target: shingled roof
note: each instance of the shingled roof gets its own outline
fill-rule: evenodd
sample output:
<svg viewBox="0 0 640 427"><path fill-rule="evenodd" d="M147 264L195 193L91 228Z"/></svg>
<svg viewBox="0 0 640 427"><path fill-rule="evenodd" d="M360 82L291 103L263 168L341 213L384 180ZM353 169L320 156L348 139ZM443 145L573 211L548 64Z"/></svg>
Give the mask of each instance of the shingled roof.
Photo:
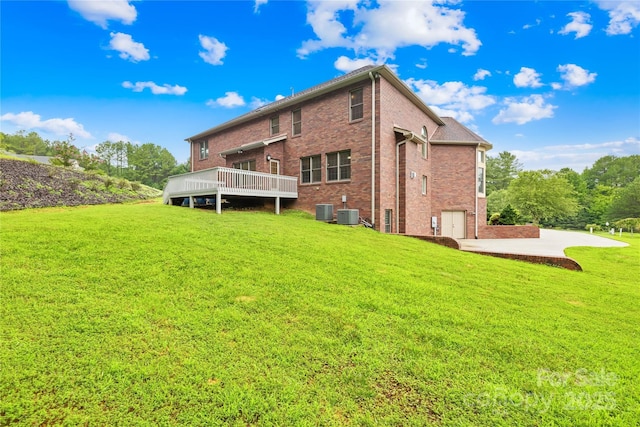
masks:
<svg viewBox="0 0 640 427"><path fill-rule="evenodd" d="M368 78L370 73L382 75L393 85L437 123L442 126L445 123L403 82L385 65L375 66L368 65L338 77L258 108L238 117L190 137L185 139L188 142L210 135L256 118L264 116L306 100L340 88L351 84L361 79Z"/></svg>
<svg viewBox="0 0 640 427"><path fill-rule="evenodd" d="M472 145L478 144L483 145L490 149L492 145L481 137L453 118L451 117L443 117L441 118L445 125L437 128L429 142L435 144L449 144Z"/></svg>

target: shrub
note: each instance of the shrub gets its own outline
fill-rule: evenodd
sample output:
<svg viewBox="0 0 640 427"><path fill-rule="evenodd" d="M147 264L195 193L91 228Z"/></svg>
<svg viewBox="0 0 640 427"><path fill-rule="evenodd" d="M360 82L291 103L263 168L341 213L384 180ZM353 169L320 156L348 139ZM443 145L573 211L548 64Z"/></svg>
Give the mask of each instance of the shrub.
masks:
<svg viewBox="0 0 640 427"><path fill-rule="evenodd" d="M138 182L131 182L130 185L132 190L135 191L139 191L141 188L141 184Z"/></svg>
<svg viewBox="0 0 640 427"><path fill-rule="evenodd" d="M500 213L494 213L490 216L489 221L489 225L499 225L500 223Z"/></svg>
<svg viewBox="0 0 640 427"><path fill-rule="evenodd" d="M518 222L519 216L516 210L509 204L501 211L499 219L499 224L504 225L514 225Z"/></svg>
<svg viewBox="0 0 640 427"><path fill-rule="evenodd" d="M119 180L117 184L118 188L123 189L129 189L130 187L129 182L126 180Z"/></svg>
<svg viewBox="0 0 640 427"><path fill-rule="evenodd" d="M613 222L613 226L617 229L623 228L623 231L636 232L640 232L640 218L625 218L627 219L623 219Z"/></svg>
<svg viewBox="0 0 640 427"><path fill-rule="evenodd" d="M587 224L585 227L586 230L589 231L592 229L594 230L592 231L602 231L604 230L603 226L602 226L598 224Z"/></svg>

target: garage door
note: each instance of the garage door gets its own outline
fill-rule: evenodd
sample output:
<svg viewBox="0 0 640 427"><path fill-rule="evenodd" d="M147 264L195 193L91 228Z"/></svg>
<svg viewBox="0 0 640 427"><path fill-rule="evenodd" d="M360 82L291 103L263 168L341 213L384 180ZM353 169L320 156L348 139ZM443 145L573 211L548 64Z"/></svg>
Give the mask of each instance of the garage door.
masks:
<svg viewBox="0 0 640 427"><path fill-rule="evenodd" d="M465 211L443 211L441 220L442 224L442 229L441 234L444 236L463 239L466 238L466 230Z"/></svg>

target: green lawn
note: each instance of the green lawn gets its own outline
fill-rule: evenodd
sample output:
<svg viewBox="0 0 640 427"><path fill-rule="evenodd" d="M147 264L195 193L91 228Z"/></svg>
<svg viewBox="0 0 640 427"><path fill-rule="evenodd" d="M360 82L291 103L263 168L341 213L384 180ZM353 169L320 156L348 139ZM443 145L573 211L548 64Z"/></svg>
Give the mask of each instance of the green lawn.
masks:
<svg viewBox="0 0 640 427"><path fill-rule="evenodd" d="M332 425L555 426L637 425L640 415L640 238L626 236L630 248L572 248L567 251L586 271L578 272L461 252L406 237L383 235L367 229L324 224L296 211L282 214L239 212L215 213L154 203L32 210L0 214L1 264L0 345L0 425Z"/></svg>

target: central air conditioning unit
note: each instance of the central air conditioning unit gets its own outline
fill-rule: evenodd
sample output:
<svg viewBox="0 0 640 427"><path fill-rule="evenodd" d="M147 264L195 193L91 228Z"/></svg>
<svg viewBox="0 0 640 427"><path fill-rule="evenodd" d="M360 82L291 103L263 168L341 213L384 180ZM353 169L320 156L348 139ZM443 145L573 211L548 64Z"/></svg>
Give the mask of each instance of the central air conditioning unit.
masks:
<svg viewBox="0 0 640 427"><path fill-rule="evenodd" d="M359 209L338 209L337 212L337 223L343 225L359 225Z"/></svg>
<svg viewBox="0 0 640 427"><path fill-rule="evenodd" d="M317 204L316 207L316 220L321 221L333 221L333 205L331 204Z"/></svg>

